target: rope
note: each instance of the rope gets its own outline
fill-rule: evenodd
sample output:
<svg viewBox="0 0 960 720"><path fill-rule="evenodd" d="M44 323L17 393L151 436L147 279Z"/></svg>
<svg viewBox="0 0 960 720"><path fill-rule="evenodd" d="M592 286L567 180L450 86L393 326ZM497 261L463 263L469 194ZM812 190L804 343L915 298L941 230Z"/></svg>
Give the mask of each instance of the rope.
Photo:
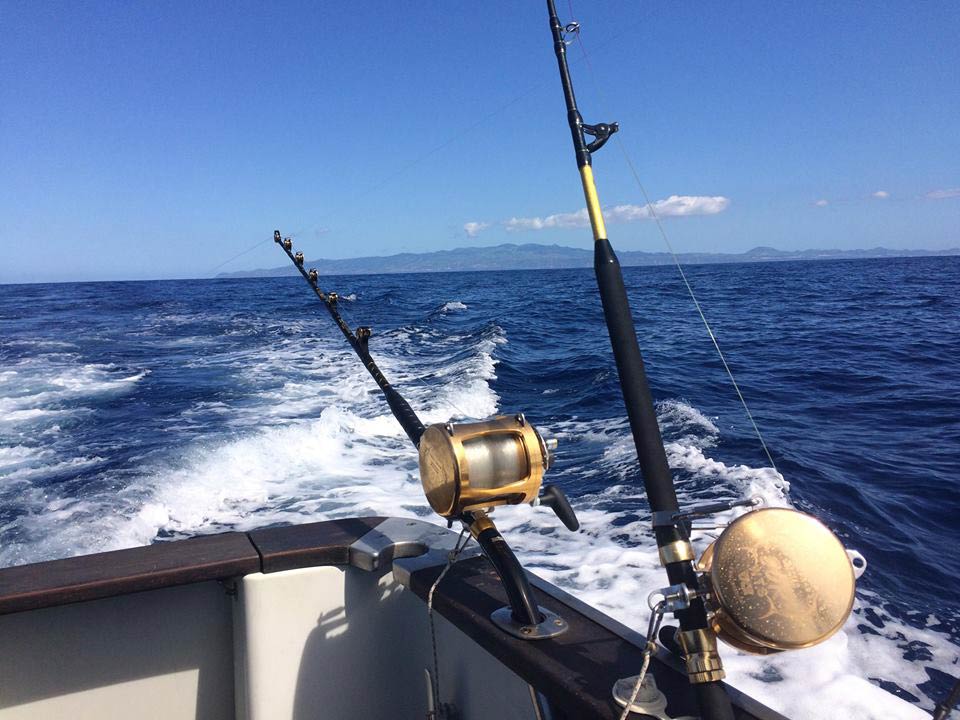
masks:
<svg viewBox="0 0 960 720"><path fill-rule="evenodd" d="M642 195L646 206L677 269L707 332L728 377L738 397L748 419L772 468L778 475L782 475L778 469L770 451L730 367L719 345L718 341L695 293L685 273L659 216L641 180L629 153L619 135L615 135L614 139ZM592 81L604 104L608 104L601 87L582 39L582 34L578 32L576 38ZM573 16L572 0L568 0L570 11Z"/></svg>
<svg viewBox="0 0 960 720"><path fill-rule="evenodd" d="M428 617L430 629L434 670L432 686L434 703L434 709L432 717L428 716L428 720L440 720L445 714L440 701L439 672L439 666L433 608L433 598L438 587L459 556L469 543L471 537L465 527L461 532L453 549L448 555L447 563L431 587L427 599Z"/></svg>
<svg viewBox="0 0 960 720"><path fill-rule="evenodd" d="M654 608L648 625L647 640L644 650L643 661L630 697L619 720L626 720L630 713L645 679L648 670L652 655L656 648L656 640L663 617L664 602L660 601Z"/></svg>

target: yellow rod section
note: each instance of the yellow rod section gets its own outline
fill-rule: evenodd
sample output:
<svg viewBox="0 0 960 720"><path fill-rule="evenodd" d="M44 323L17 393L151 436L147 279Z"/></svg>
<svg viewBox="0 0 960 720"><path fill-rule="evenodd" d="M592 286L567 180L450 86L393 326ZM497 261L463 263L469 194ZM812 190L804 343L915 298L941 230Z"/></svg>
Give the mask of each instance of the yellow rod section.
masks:
<svg viewBox="0 0 960 720"><path fill-rule="evenodd" d="M584 165L580 167L580 172L587 208L589 215L595 241L607 238L604 220L599 201L593 176L591 165Z"/></svg>

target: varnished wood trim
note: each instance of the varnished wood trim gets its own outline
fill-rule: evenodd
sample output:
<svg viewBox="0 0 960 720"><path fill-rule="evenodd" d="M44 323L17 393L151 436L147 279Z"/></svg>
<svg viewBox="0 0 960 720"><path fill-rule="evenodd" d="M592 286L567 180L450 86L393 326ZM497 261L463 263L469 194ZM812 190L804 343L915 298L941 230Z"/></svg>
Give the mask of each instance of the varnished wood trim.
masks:
<svg viewBox="0 0 960 720"><path fill-rule="evenodd" d="M349 563L349 546L380 524L385 519L381 517L367 517L336 520L285 527L270 528L252 531L249 535L252 542L260 554L262 561L262 572L269 573L309 566L344 565Z"/></svg>
<svg viewBox="0 0 960 720"><path fill-rule="evenodd" d="M147 546L0 569L0 615L203 581L229 579L260 571L271 572L307 566L347 564L350 545L382 522L383 518L352 518L259 530L247 534L234 532L155 544Z"/></svg>
<svg viewBox="0 0 960 720"><path fill-rule="evenodd" d="M210 580L224 579L258 571L261 565L257 552L244 533L226 533L147 546L0 569L0 614L4 614Z"/></svg>

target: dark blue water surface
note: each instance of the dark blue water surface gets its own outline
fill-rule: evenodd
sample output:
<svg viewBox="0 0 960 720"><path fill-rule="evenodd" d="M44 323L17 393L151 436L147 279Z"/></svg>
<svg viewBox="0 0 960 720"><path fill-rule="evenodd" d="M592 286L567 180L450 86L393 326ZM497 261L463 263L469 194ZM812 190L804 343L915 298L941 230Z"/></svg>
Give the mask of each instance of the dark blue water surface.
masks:
<svg viewBox="0 0 960 720"><path fill-rule="evenodd" d="M0 565L18 564L196 533L364 513L427 514L416 483L416 458L328 317L298 277L261 279L0 286ZM960 617L960 257L694 266L686 270L790 491L781 501L817 515L869 560L853 625L846 632L869 643L846 655L851 672L926 707L947 688L946 672L956 673ZM512 522L502 510L504 527L532 566L633 623L645 617L628 593L649 591L656 563L640 559L630 578L609 555L645 543L647 514L628 437L611 353L590 270L400 275L323 278L322 285L339 291L351 322L374 326L373 352L429 422L518 410L561 439L561 455L554 477L582 510L583 537L562 536L549 516L532 512ZM689 500L759 494L779 503L781 481L769 465L674 267L625 268L636 325L682 498ZM899 663L872 666L873 654ZM557 538L549 549L539 537Z"/></svg>

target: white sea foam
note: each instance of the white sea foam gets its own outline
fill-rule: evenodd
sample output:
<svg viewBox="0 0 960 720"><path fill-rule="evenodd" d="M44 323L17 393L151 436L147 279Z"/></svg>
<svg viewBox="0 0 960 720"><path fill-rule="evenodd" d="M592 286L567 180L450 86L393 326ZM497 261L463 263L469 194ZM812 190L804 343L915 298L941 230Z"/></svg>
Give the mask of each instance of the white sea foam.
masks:
<svg viewBox="0 0 960 720"><path fill-rule="evenodd" d="M72 355L40 355L21 361L11 369L0 372L0 443L5 446L19 445L26 441L35 441L37 436L54 428L59 429L54 423L65 417L81 415L90 411L85 403L107 396L118 396L130 391L149 371L130 372L111 364L77 363ZM0 477L3 469L0 465Z"/></svg>
<svg viewBox="0 0 960 720"><path fill-rule="evenodd" d="M103 457L82 447L61 431L61 423L82 421L95 411L91 407L104 398L120 396L130 391L149 371L143 370L134 372L109 364L79 362L75 355L67 353L45 353L25 359L0 374L0 507L17 511L15 519L2 528L6 541L0 547L0 566L31 561L43 557L74 554L90 549L90 519L112 511L117 502L111 497L78 500L59 496L55 481L68 480L81 471L89 471L105 462Z"/></svg>
<svg viewBox="0 0 960 720"><path fill-rule="evenodd" d="M0 373L0 415L9 421L11 413L20 413L19 420L27 420L62 411L61 403L110 394L121 394L127 391L147 374L148 370L129 373L111 364L76 364L56 358L51 360L44 355L22 361L13 369Z"/></svg>
<svg viewBox="0 0 960 720"><path fill-rule="evenodd" d="M0 475L6 483L20 482L37 479L49 480L61 475L70 475L82 470L90 468L104 462L104 458L98 456L86 457L75 457L68 460L57 459L53 462L42 462L42 464L33 464L53 457L57 454L51 450L36 451L27 461L32 464L21 463L19 468L15 465L0 464ZM0 458L1 464L4 458Z"/></svg>
<svg viewBox="0 0 960 720"><path fill-rule="evenodd" d="M442 308L442 312L448 312L468 309L468 306L459 300L455 300L446 303Z"/></svg>

